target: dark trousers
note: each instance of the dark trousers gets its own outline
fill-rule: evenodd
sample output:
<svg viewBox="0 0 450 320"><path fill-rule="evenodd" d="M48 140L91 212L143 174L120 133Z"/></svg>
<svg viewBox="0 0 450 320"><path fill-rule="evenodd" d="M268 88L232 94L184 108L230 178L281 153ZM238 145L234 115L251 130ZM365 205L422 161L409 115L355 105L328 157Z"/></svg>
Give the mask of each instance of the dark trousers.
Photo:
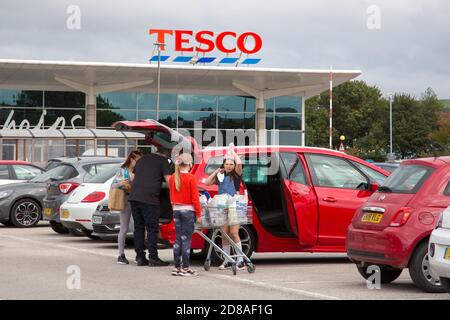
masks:
<svg viewBox="0 0 450 320"><path fill-rule="evenodd" d="M174 211L174 220L176 231L176 239L175 243L173 247L174 261L175 267L177 268L181 267L182 262L182 267L187 269L190 265L189 261L191 248L191 241L195 226L195 212L186 210L187 211L181 210L183 211Z"/></svg>
<svg viewBox="0 0 450 320"><path fill-rule="evenodd" d="M159 226L160 209L158 205L152 205L136 201L130 201L132 215L134 222L134 241L137 258L144 258L145 256L144 246L145 238L145 230L147 230L147 245L149 253L149 259L154 260L158 259L157 245Z"/></svg>

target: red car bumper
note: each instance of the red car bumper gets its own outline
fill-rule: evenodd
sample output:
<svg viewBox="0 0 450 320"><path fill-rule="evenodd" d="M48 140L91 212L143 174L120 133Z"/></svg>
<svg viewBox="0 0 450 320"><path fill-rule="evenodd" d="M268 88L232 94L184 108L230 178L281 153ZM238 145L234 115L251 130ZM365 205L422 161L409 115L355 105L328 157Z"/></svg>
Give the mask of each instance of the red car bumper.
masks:
<svg viewBox="0 0 450 320"><path fill-rule="evenodd" d="M382 231L378 231L362 229L357 229L350 225L347 234L347 253L350 259L355 262L364 262L382 265L386 265L398 268L406 268L408 265L410 253L414 245L413 241L397 228L388 227Z"/></svg>

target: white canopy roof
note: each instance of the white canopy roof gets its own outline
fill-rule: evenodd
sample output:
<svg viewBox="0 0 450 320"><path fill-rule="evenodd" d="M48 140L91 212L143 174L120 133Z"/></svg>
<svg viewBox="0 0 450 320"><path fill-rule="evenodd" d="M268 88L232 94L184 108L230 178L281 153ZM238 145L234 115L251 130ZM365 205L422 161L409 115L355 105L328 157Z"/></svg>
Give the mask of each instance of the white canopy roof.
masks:
<svg viewBox="0 0 450 320"><path fill-rule="evenodd" d="M111 63L89 62L51 61L20 60L0 59L0 89L44 90L67 91L76 91L82 88L88 89L94 87L96 92L121 91L143 91L152 92L156 91L157 64ZM171 65L161 64L161 92L202 94L247 95L249 91L275 92L275 95L303 95L307 98L319 94L329 88L329 70L287 69L190 65ZM333 70L333 78L335 86L355 78L362 73L358 70ZM243 88L250 88L244 92Z"/></svg>

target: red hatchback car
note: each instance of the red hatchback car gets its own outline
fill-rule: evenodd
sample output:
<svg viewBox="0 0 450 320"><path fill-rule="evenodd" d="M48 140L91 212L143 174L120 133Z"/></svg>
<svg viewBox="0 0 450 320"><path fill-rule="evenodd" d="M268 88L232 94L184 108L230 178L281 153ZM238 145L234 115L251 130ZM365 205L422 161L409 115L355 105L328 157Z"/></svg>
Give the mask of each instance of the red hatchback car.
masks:
<svg viewBox="0 0 450 320"><path fill-rule="evenodd" d="M235 148L236 152L243 160L243 182L241 186L241 193L247 191L249 196L249 205L253 211L253 224L240 227L241 239L244 252L249 256L254 252L345 252L346 231L357 208L361 206L386 178L389 173L360 159L339 152L326 149L282 146L247 146ZM148 142L160 148L171 149L180 144L187 146L195 143L193 139L187 139L171 129L153 120L123 121L114 124L115 130L141 132L146 134ZM200 151L194 144L193 149L197 160L191 172L198 178L200 188L208 191L213 197L217 192L217 186L206 186L203 181L222 164L227 148L206 148ZM167 223L160 226L161 238L170 244L175 242L175 230L171 215L171 207L167 197L167 192L163 192L161 202L161 215ZM200 255L204 254L206 247L205 241L199 235L194 235L192 248L200 251ZM213 258L219 260L219 256L213 252Z"/></svg>
<svg viewBox="0 0 450 320"><path fill-rule="evenodd" d="M347 252L351 260L355 262L360 273L366 279L371 276L366 269L371 265L378 265L381 272L381 283L389 283L398 278L404 268L409 268L409 272L412 279L417 286L427 292L444 292L438 280L433 279L429 271L428 254L428 239L444 209L450 206L450 157L430 158L404 161L401 165L368 200L365 204L358 209L348 230L347 237Z"/></svg>

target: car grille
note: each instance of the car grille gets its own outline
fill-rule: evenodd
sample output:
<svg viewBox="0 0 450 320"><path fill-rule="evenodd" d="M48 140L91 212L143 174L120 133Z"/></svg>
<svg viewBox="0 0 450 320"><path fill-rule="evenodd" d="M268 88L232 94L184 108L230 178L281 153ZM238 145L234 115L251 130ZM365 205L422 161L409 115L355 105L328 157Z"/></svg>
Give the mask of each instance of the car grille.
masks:
<svg viewBox="0 0 450 320"><path fill-rule="evenodd" d="M93 225L93 227L94 233L98 233L109 234L119 233L119 230L112 230L107 227L108 226L102 225Z"/></svg>

